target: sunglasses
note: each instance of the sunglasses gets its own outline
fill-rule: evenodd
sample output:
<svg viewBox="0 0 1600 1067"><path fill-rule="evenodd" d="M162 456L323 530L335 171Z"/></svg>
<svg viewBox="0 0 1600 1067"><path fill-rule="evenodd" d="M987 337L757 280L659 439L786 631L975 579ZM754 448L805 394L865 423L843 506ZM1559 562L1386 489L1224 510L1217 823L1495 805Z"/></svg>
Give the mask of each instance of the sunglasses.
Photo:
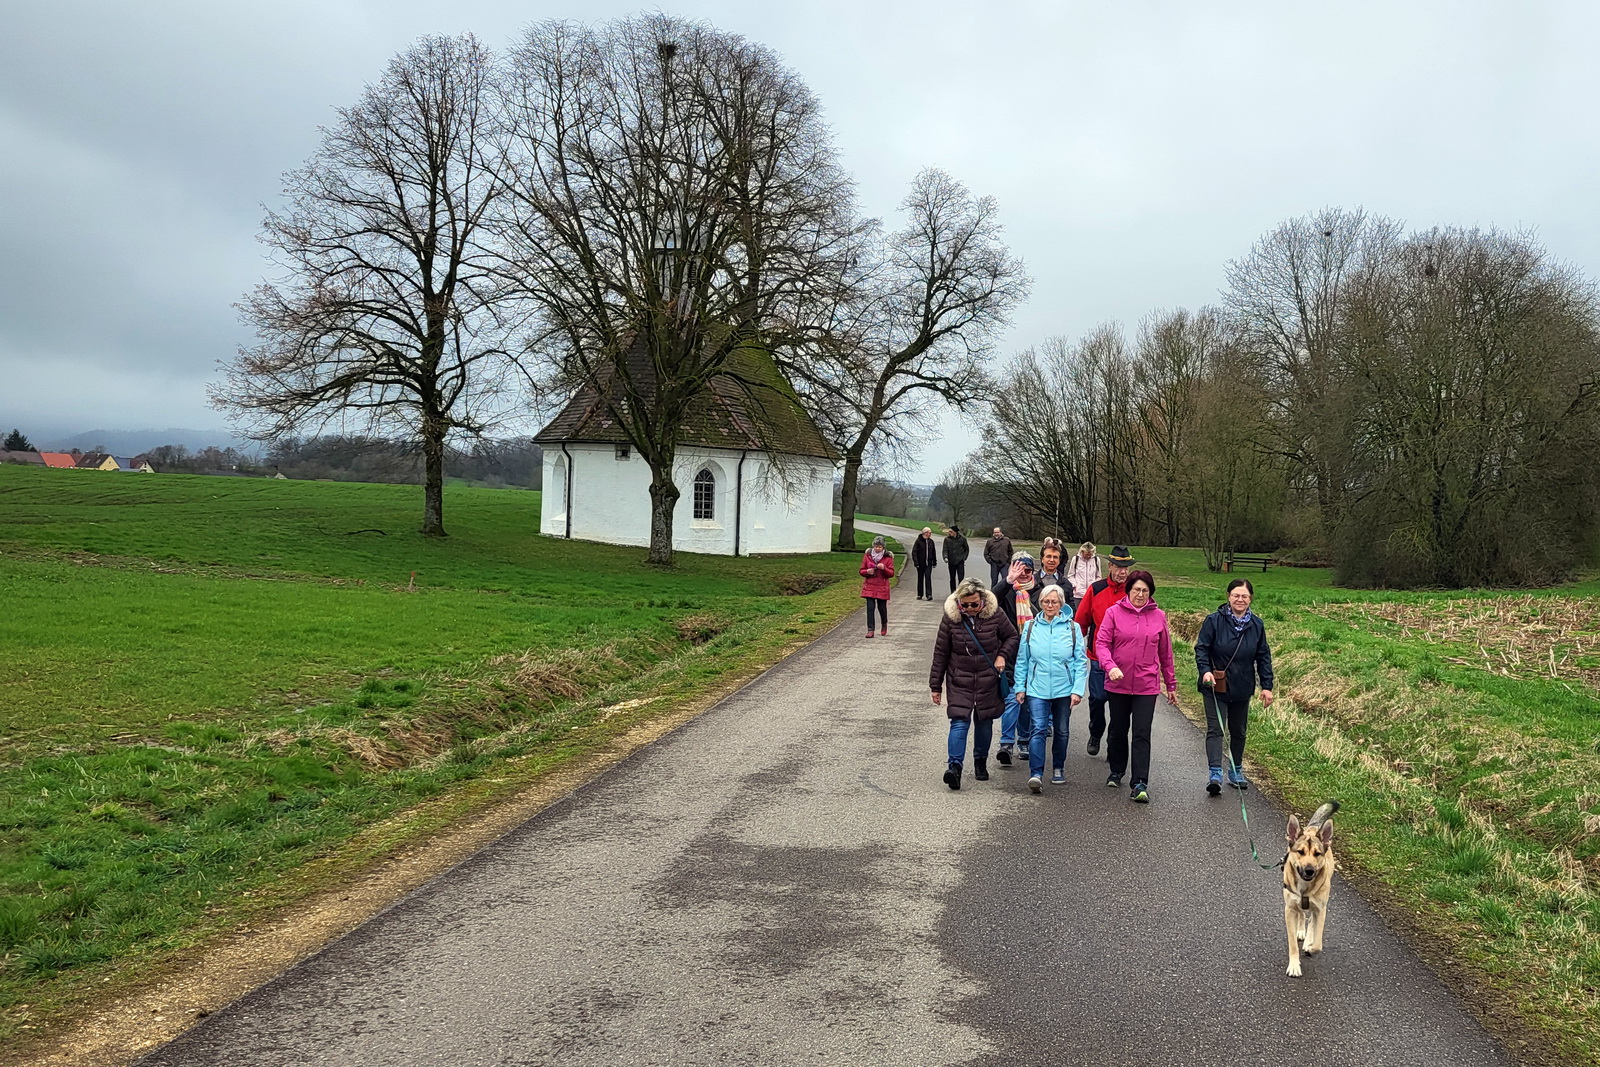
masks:
<svg viewBox="0 0 1600 1067"><path fill-rule="evenodd" d="M968 610L975 611L980 609L982 605L982 600L975 600L973 601L958 601L958 607L964 611Z"/></svg>

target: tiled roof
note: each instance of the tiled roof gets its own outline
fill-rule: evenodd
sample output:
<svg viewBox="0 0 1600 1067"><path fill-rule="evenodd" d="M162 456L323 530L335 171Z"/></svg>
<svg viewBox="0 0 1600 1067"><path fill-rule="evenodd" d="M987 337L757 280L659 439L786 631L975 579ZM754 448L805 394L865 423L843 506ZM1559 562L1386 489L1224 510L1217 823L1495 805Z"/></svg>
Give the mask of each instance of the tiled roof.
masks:
<svg viewBox="0 0 1600 1067"><path fill-rule="evenodd" d="M750 449L838 460L838 456L801 405L769 353L748 346L735 351L728 359L723 373L714 379L706 393L692 404L677 442L678 446ZM629 443L629 436L617 422L596 388L586 384L534 439L538 444L580 443ZM629 352L629 369L635 381L649 382L650 366L641 345Z"/></svg>
<svg viewBox="0 0 1600 1067"><path fill-rule="evenodd" d="M6 451L0 450L0 462L23 465L44 465L44 460L38 452L28 451Z"/></svg>
<svg viewBox="0 0 1600 1067"><path fill-rule="evenodd" d="M54 468L74 468L77 464L77 460L70 453L48 452L41 452L40 455L46 466Z"/></svg>
<svg viewBox="0 0 1600 1067"><path fill-rule="evenodd" d="M79 469L101 469L109 459L115 462L110 455L102 453L86 453L79 457L75 465Z"/></svg>

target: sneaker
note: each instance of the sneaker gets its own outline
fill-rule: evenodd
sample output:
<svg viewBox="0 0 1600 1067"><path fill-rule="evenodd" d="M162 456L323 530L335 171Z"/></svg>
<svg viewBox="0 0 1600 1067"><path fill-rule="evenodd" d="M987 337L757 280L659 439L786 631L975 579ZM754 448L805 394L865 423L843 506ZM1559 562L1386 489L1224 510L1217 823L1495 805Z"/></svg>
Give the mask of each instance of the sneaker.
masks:
<svg viewBox="0 0 1600 1067"><path fill-rule="evenodd" d="M1206 790L1209 795L1214 797L1220 795L1222 786L1222 771L1220 767L1211 767Z"/></svg>
<svg viewBox="0 0 1600 1067"><path fill-rule="evenodd" d="M873 631L870 630L866 632L865 637L867 639L872 639L875 635Z"/></svg>
<svg viewBox="0 0 1600 1067"><path fill-rule="evenodd" d="M1237 768L1234 768L1229 771L1228 778L1228 782L1231 787L1241 791L1248 789L1248 780L1243 771Z"/></svg>
<svg viewBox="0 0 1600 1067"><path fill-rule="evenodd" d="M1137 803L1149 803L1149 795L1146 783L1138 782L1131 787L1131 800Z"/></svg>
<svg viewBox="0 0 1600 1067"><path fill-rule="evenodd" d="M986 761L986 757L975 757L974 764L974 779L980 781L987 781L990 777L987 768Z"/></svg>
<svg viewBox="0 0 1600 1067"><path fill-rule="evenodd" d="M1003 766L1010 766L1012 762L1013 747L1009 744L1002 744L996 752L996 761Z"/></svg>
<svg viewBox="0 0 1600 1067"><path fill-rule="evenodd" d="M1028 786L1032 793L1039 794L1042 788L1042 777L1038 774L1033 774L1028 781Z"/></svg>
<svg viewBox="0 0 1600 1067"><path fill-rule="evenodd" d="M1109 774L1105 783L1107 787L1120 787L1123 775L1117 773Z"/></svg>
<svg viewBox="0 0 1600 1067"><path fill-rule="evenodd" d="M1053 772L1051 783L1057 785L1065 784L1064 770L1058 769Z"/></svg>
<svg viewBox="0 0 1600 1067"><path fill-rule="evenodd" d="M1097 756L1100 751L1100 743L1099 739L1090 739L1087 746L1087 751L1090 756Z"/></svg>
<svg viewBox="0 0 1600 1067"><path fill-rule="evenodd" d="M961 786L962 763L953 761L948 764L948 768L943 775L943 781L952 790L959 790Z"/></svg>

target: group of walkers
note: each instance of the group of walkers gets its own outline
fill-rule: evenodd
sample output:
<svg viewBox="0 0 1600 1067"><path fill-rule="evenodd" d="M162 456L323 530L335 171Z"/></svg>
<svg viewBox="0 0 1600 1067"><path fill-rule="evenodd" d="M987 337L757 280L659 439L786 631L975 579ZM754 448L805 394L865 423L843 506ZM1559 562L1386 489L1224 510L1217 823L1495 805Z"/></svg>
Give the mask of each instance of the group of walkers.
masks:
<svg viewBox="0 0 1600 1067"><path fill-rule="evenodd" d="M944 783L958 791L970 741L974 779L985 782L995 719L1001 723L996 761L1003 766L1026 759L1031 792L1041 793L1048 760L1052 784L1064 784L1071 712L1085 701L1089 704L1088 754L1099 755L1104 741L1108 788L1128 783L1131 800L1148 803L1153 720L1158 694L1178 705L1177 678L1167 617L1156 602L1156 578L1119 545L1103 560L1087 541L1068 559L1061 541L1046 537L1038 557L1019 551L997 526L983 551L991 566L991 583L963 576L967 542L955 530L947 531L942 551L952 581L934 647L929 686L933 704L943 704L950 722ZM1226 602L1204 620L1194 646L1198 685L1206 715L1207 793L1219 796L1224 782L1241 791L1249 786L1242 767L1250 701L1259 683L1263 704L1272 703L1273 668L1264 623L1250 610L1255 590L1246 578L1229 582ZM918 599L932 600L933 541L931 529L922 530L911 555L918 574ZM882 572L881 537L863 557L864 596L869 596L868 637L873 636L871 586ZM887 579L883 577L883 631L887 634ZM1225 736L1229 763L1223 763Z"/></svg>

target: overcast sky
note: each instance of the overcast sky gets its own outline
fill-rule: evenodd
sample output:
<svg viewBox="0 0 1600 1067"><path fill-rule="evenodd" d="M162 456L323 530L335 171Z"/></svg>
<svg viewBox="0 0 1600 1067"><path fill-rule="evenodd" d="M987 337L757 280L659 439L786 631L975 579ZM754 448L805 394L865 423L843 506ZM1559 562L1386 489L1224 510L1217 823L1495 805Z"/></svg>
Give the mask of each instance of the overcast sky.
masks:
<svg viewBox="0 0 1600 1067"><path fill-rule="evenodd" d="M1002 348L1005 354L1115 318L1132 327L1149 311L1216 301L1226 265L1278 222L1325 206L1362 207L1413 226L1459 225L1531 230L1557 258L1600 278L1599 66L1592 57L1600 6L1589 2L1166 3L770 2L680 3L662 10L707 20L775 48L820 96L868 213L889 217L917 169L934 164L999 201L1009 240L1036 281ZM461 1L450 3L261 0L256 3L56 0L7 6L0 56L0 433L14 425L37 437L104 429L224 426L204 391L246 336L231 305L267 271L257 236L263 206L275 202L281 174L307 159L335 108L352 103L393 54L422 34L473 31L491 47L506 46L528 22L554 17L598 21L640 10L628 4ZM970 435L952 420L912 476L926 482L970 448Z"/></svg>

